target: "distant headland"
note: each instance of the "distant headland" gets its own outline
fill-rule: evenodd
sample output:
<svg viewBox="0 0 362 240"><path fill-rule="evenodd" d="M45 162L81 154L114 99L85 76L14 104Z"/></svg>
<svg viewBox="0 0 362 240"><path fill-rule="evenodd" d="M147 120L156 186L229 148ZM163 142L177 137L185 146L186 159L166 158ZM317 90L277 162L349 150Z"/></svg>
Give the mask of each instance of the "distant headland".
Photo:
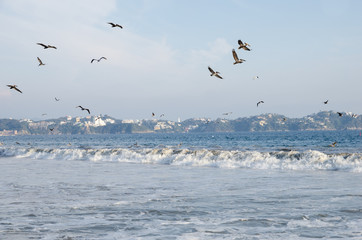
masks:
<svg viewBox="0 0 362 240"><path fill-rule="evenodd" d="M206 132L252 132L275 131L317 131L327 130L331 131L336 130L362 130L362 116L356 114L345 112L341 114L331 111L323 111L300 118L289 118L283 115L277 114L263 114L255 116L232 119L220 118L213 120L209 118L194 118L181 121L172 121L154 118L147 120L120 120L106 115L102 116L72 117L68 116L54 119L35 121L28 119L0 119L0 136L19 135L34 135L87 134L119 134L142 133L178 133L193 132L197 133Z"/></svg>

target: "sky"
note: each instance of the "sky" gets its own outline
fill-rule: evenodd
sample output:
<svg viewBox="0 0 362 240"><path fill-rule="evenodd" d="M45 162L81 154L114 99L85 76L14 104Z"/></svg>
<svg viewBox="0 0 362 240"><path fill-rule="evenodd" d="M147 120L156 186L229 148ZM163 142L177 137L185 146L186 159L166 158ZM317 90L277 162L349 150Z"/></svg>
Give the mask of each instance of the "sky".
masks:
<svg viewBox="0 0 362 240"><path fill-rule="evenodd" d="M150 119L153 111L157 116L164 114L164 119L172 120L205 117L213 119L224 117L223 113L232 112L227 118L247 117L267 113L276 113L291 117L301 117L321 111L344 111L362 114L362 0L274 0L203 0L187 1L165 0L61 0L0 0L0 112L0 118L13 118L48 119L69 116L85 117L89 114L75 107L79 105L90 109L92 115L107 115L120 119ZM246 61L241 64L233 65L232 49L236 49L238 56ZM250 44L251 52L238 49L238 39ZM219 72L223 79L210 76L208 66ZM54 45L58 49L44 49L35 43ZM16 84L23 93L8 89L7 84ZM122 25L123 29L110 27L108 21ZM91 59L103 57L108 58L99 62L90 63ZM37 57L41 58L46 66L38 66ZM256 105L262 99L264 104Z"/></svg>

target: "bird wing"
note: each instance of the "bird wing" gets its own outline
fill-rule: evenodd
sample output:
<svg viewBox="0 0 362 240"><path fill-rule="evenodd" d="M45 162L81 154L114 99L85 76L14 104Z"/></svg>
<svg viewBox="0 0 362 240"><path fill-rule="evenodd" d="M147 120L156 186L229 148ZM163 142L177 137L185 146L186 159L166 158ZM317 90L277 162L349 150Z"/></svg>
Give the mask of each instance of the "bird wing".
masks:
<svg viewBox="0 0 362 240"><path fill-rule="evenodd" d="M86 110L90 115L90 110L89 109L84 109Z"/></svg>
<svg viewBox="0 0 362 240"><path fill-rule="evenodd" d="M107 60L107 58L106 57L102 57L98 60L104 59Z"/></svg>
<svg viewBox="0 0 362 240"><path fill-rule="evenodd" d="M96 60L96 59L92 59L91 62L92 63L94 63L92 62Z"/></svg>
<svg viewBox="0 0 362 240"><path fill-rule="evenodd" d="M115 27L115 24L111 22L108 22L108 24L109 24L113 27Z"/></svg>
<svg viewBox="0 0 362 240"><path fill-rule="evenodd" d="M50 45L47 46L50 48L58 49L54 46Z"/></svg>
<svg viewBox="0 0 362 240"><path fill-rule="evenodd" d="M219 76L217 72L216 77L217 77L221 79L223 79L220 75Z"/></svg>
<svg viewBox="0 0 362 240"><path fill-rule="evenodd" d="M242 48L247 51L251 51L250 50L247 46L243 46Z"/></svg>
<svg viewBox="0 0 362 240"><path fill-rule="evenodd" d="M240 60L239 59L235 50L236 49L232 49L232 51L233 57L236 62Z"/></svg>
<svg viewBox="0 0 362 240"><path fill-rule="evenodd" d="M209 71L213 74L215 73L213 69L210 67L208 67Z"/></svg>
<svg viewBox="0 0 362 240"><path fill-rule="evenodd" d="M241 45L243 45L243 42L240 40L238 40L238 44Z"/></svg>
<svg viewBox="0 0 362 240"><path fill-rule="evenodd" d="M14 86L12 85L5 85L11 88Z"/></svg>
<svg viewBox="0 0 362 240"><path fill-rule="evenodd" d="M44 64L43 63L39 57L37 57L38 60L40 64Z"/></svg>
<svg viewBox="0 0 362 240"><path fill-rule="evenodd" d="M116 26L121 28L122 30L123 28L121 25L117 24L116 25Z"/></svg>
<svg viewBox="0 0 362 240"><path fill-rule="evenodd" d="M14 87L15 90L21 93L23 92L16 87Z"/></svg>
<svg viewBox="0 0 362 240"><path fill-rule="evenodd" d="M43 46L45 48L49 47L48 46L42 43L37 43L37 45Z"/></svg>

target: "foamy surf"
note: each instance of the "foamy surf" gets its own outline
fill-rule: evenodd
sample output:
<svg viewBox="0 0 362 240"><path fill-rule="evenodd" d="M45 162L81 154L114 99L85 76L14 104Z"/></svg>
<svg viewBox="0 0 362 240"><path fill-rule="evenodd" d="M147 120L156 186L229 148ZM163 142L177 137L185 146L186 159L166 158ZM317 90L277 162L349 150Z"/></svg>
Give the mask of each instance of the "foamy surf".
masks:
<svg viewBox="0 0 362 240"><path fill-rule="evenodd" d="M198 150L188 149L160 148L121 148L99 149L89 148L85 149L75 148L70 149L56 148L21 148L11 147L0 149L0 157L9 157L39 159L55 160L78 161L76 160L99 162L105 161L135 163L144 164L155 164L185 166L200 167L210 167L230 169L238 168L261 169L300 170L320 170L337 171L362 172L362 153L324 153L316 150L298 151L283 151L263 152L255 151L221 150L199 149Z"/></svg>

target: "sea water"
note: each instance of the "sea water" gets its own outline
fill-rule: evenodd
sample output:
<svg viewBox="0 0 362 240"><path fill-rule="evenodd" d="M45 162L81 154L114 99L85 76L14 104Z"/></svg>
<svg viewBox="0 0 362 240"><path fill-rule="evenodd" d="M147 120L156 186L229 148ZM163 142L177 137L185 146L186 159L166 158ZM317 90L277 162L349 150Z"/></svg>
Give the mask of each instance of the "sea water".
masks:
<svg viewBox="0 0 362 240"><path fill-rule="evenodd" d="M223 133L183 134L163 134L27 136L0 137L0 227L0 239L218 239L331 239L335 238L350 239L362 239L362 138L358 131L332 131L326 132ZM330 145L337 142L334 148Z"/></svg>

